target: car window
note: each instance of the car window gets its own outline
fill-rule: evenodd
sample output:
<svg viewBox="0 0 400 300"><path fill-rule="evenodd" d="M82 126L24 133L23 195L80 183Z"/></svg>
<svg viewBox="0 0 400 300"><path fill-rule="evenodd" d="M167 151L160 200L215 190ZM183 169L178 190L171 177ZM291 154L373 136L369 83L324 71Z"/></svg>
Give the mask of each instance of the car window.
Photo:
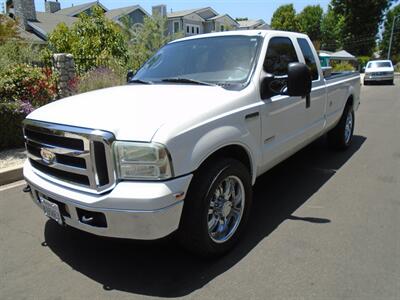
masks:
<svg viewBox="0 0 400 300"><path fill-rule="evenodd" d="M319 79L319 75L317 66L314 55L310 46L307 40L303 38L298 38L297 40L298 42L304 57L306 65L310 68L312 76L312 80L317 80Z"/></svg>
<svg viewBox="0 0 400 300"><path fill-rule="evenodd" d="M285 37L274 37L270 39L264 63L264 68L265 72L272 74L276 76L282 76L288 74L288 64L294 62L298 62L298 58L294 47L292 42L289 38Z"/></svg>
<svg viewBox="0 0 400 300"><path fill-rule="evenodd" d="M137 73L133 79L136 80L149 81L158 83L167 78L184 78L220 85L226 88L244 87L252 74L252 71L258 58L259 48L262 44L262 39L258 36L235 36L225 36L193 39L175 42L168 44L159 50L153 57L149 59Z"/></svg>
<svg viewBox="0 0 400 300"><path fill-rule="evenodd" d="M367 69L368 68L383 68L390 67L388 68L392 67L392 64L390 62L372 62L368 63Z"/></svg>

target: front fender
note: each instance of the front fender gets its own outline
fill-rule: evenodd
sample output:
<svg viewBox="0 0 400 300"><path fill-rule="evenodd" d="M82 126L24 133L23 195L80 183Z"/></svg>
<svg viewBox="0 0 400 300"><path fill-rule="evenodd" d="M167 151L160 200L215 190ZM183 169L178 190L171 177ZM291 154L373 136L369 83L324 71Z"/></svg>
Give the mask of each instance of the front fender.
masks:
<svg viewBox="0 0 400 300"><path fill-rule="evenodd" d="M251 174L253 183L255 182L257 171L257 167L261 161L261 149L260 145L261 131L261 122L259 117L250 120L246 120L245 116L249 111L242 111L228 117L217 118L194 128L191 128L169 139L166 143L167 148L171 154L175 176L181 176L193 172L198 169L205 160L211 155L220 149L226 146L236 145L242 147L248 154L251 165Z"/></svg>

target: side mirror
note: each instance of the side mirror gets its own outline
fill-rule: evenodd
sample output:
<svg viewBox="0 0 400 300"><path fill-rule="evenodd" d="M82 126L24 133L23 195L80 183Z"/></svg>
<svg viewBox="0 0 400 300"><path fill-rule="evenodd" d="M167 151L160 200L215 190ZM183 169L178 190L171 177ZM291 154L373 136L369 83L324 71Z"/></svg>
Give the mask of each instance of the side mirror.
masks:
<svg viewBox="0 0 400 300"><path fill-rule="evenodd" d="M288 71L287 94L290 96L299 96L304 97L308 95L311 91L312 83L311 72L308 66L302 63L290 63L288 67Z"/></svg>
<svg viewBox="0 0 400 300"><path fill-rule="evenodd" d="M128 70L126 79L128 83L131 81L134 76L136 72L132 70Z"/></svg>

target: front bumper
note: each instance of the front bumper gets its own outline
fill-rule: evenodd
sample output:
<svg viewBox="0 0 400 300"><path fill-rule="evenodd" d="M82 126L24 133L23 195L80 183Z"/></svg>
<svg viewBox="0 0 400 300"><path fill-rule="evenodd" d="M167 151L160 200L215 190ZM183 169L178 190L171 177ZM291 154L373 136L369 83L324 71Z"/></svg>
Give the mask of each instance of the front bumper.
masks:
<svg viewBox="0 0 400 300"><path fill-rule="evenodd" d="M71 189L51 182L41 177L27 160L24 166L24 177L30 187L33 201L41 208L39 194L43 195L53 202L59 204L63 219L66 224L83 231L102 236L135 239L150 240L164 237L178 229L183 205L183 201L192 178L190 175L162 182L119 182L112 191L106 194L95 195ZM104 215L106 224L93 224L85 223L82 216L86 211L88 215Z"/></svg>
<svg viewBox="0 0 400 300"><path fill-rule="evenodd" d="M365 75L364 80L365 81L385 81L394 80L394 75L387 75L377 76Z"/></svg>

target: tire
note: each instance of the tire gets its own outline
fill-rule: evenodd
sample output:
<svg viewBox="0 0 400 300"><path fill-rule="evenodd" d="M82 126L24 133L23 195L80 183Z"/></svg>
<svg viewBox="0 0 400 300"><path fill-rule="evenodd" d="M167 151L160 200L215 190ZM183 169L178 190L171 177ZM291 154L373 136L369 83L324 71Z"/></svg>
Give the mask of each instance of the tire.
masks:
<svg viewBox="0 0 400 300"><path fill-rule="evenodd" d="M365 86L370 84L368 82L364 80L363 85Z"/></svg>
<svg viewBox="0 0 400 300"><path fill-rule="evenodd" d="M221 158L211 161L197 171L193 179L186 197L177 236L182 246L191 252L206 257L214 257L222 255L232 249L242 234L246 225L249 215L252 202L252 192L251 177L248 169L240 162L234 159L226 158ZM225 195L219 191L227 190L227 180L235 187L236 197L237 201L233 201L233 194ZM227 220L226 225L221 223L223 219ZM238 197L242 193L242 198ZM228 229L224 231L223 228Z"/></svg>
<svg viewBox="0 0 400 300"><path fill-rule="evenodd" d="M354 111L352 105L346 104L346 106L339 122L333 129L328 132L328 141L330 146L338 150L344 150L348 148L351 144L353 138L355 119ZM346 128L348 124L351 128Z"/></svg>
<svg viewBox="0 0 400 300"><path fill-rule="evenodd" d="M394 79L393 79L389 81L390 86L391 85L394 85Z"/></svg>

